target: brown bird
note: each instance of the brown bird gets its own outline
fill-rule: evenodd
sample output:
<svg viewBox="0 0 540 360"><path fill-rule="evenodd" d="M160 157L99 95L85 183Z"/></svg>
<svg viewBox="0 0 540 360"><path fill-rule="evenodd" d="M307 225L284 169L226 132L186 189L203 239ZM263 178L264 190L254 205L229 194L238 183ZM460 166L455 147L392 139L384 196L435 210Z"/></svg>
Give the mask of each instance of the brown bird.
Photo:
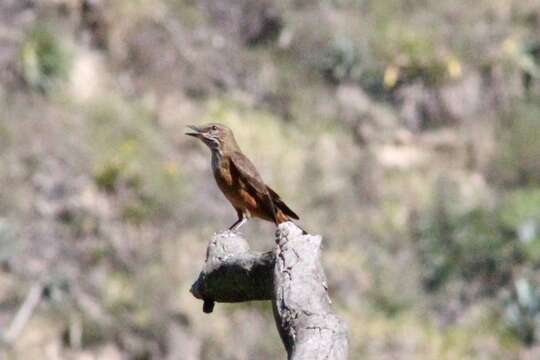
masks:
<svg viewBox="0 0 540 360"><path fill-rule="evenodd" d="M218 186L228 200L236 210L239 219L228 229L236 232L251 216L279 224L294 219L300 219L283 201L277 193L264 183L256 168L252 163L241 151L234 137L232 130L223 124L212 123L200 127L188 126L194 132L187 132L186 135L193 136L201 140L210 148L212 155L211 162L214 176Z"/></svg>

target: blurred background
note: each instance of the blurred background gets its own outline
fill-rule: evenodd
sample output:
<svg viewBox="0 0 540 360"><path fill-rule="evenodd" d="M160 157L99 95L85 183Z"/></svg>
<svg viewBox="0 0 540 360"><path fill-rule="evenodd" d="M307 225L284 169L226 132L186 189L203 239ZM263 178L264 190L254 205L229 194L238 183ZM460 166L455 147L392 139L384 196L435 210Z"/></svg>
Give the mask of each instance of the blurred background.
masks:
<svg viewBox="0 0 540 360"><path fill-rule="evenodd" d="M0 359L222 359L241 360L286 358L268 303L219 304L211 315L202 314L202 304L187 291L203 265L207 241L234 221L237 215L218 190L211 175L209 150L201 143L183 135L186 125L217 121L231 126L244 152L255 162L263 177L300 216L303 227L324 237L323 259L335 308L349 325L351 359L540 359L540 0L282 0L0 0ZM274 225L253 220L241 229L254 249L272 249Z"/></svg>

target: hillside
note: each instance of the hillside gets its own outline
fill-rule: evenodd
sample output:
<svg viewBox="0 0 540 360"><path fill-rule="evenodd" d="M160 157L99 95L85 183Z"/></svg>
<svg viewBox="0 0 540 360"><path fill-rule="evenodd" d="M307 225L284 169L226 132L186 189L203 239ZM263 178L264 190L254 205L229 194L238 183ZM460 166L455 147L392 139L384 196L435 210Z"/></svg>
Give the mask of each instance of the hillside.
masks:
<svg viewBox="0 0 540 360"><path fill-rule="evenodd" d="M306 1L234 0L223 2L201 0L1 0L0 5L0 334L0 359L276 359L285 357L268 303L218 305L211 315L202 314L201 305L188 291L203 262L208 238L233 223L236 215L211 178L209 150L184 134L187 125L216 121L231 126L243 151L254 161L264 178L300 216L303 228L324 237L323 259L336 312L349 323L351 359L537 359L540 352L540 1L330 0ZM266 251L273 246L273 224L252 220L241 229L253 248ZM21 332L8 333L14 317L33 289L43 295Z"/></svg>

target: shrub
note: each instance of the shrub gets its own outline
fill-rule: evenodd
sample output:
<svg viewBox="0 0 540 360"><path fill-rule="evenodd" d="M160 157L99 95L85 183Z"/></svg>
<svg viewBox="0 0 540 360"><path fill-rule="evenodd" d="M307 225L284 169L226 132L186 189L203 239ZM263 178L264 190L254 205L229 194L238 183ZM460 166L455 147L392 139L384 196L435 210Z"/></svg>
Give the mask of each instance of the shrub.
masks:
<svg viewBox="0 0 540 360"><path fill-rule="evenodd" d="M71 56L66 47L52 29L47 26L39 25L31 29L27 34L21 49L20 58L22 76L27 83L32 87L45 92L49 91L56 84L68 76L71 63Z"/></svg>
<svg viewBox="0 0 540 360"><path fill-rule="evenodd" d="M524 188L512 191L505 195L499 207L498 214L498 220L502 228L519 242L520 250L524 257L524 262L533 267L540 266L540 188Z"/></svg>
<svg viewBox="0 0 540 360"><path fill-rule="evenodd" d="M169 158L171 144L161 135L152 118L152 114L139 104L129 104L124 99L111 97L112 98L94 102L88 112L89 140L92 144L93 172L94 182L99 189L120 198L120 211L124 219L139 223L158 215L168 216L173 213L183 190L184 181L180 170L173 159Z"/></svg>
<svg viewBox="0 0 540 360"><path fill-rule="evenodd" d="M437 290L450 280L459 280L468 284L475 280L484 292L493 293L502 286L507 284L511 276L513 266L521 260L523 256L521 245L515 236L514 229L501 222L498 208L491 209L480 207L466 210L458 208L455 196L439 190L432 207L425 214L420 223L419 232L419 251L424 273L423 281L426 289L432 291Z"/></svg>
<svg viewBox="0 0 540 360"><path fill-rule="evenodd" d="M492 167L490 177L497 185L515 186L540 185L540 104L528 101L528 102L518 104L515 108L503 117L498 136L500 145L497 151L495 160Z"/></svg>
<svg viewBox="0 0 540 360"><path fill-rule="evenodd" d="M507 300L504 313L504 318L505 324L511 333L526 344L531 345L536 341L537 334L540 329L540 290L528 280L523 278L515 281L512 291L512 295Z"/></svg>

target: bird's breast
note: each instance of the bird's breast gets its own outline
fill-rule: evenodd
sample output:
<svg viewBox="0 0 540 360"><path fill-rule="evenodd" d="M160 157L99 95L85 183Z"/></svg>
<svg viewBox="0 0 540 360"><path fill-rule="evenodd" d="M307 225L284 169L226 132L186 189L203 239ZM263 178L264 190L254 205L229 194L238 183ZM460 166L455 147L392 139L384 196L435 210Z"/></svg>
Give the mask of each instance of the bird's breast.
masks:
<svg viewBox="0 0 540 360"><path fill-rule="evenodd" d="M231 166L227 159L213 159L212 164L215 179L218 186L225 196L234 207L238 209L247 209L253 212L257 213L257 200L255 196L251 194L240 179L236 178L231 171Z"/></svg>
<svg viewBox="0 0 540 360"><path fill-rule="evenodd" d="M212 167L215 179L220 189L225 193L230 192L233 188L233 184L234 180L231 173L230 164L219 154L212 153Z"/></svg>

